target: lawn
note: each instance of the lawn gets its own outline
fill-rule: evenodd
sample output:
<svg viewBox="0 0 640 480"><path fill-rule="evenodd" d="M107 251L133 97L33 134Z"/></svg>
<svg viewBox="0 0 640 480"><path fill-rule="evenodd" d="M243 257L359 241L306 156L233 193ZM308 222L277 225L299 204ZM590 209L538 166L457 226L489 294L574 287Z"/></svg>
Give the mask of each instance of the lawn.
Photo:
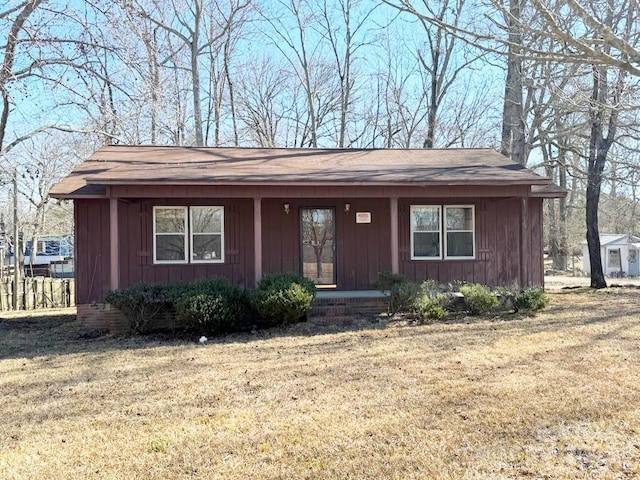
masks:
<svg viewBox="0 0 640 480"><path fill-rule="evenodd" d="M16 317L0 319L0 479L422 479L581 478L615 479L640 478L640 290L627 288L593 292L584 289L552 294L552 306L535 317L516 315L480 319L462 318L429 325L366 323L351 328L296 326L284 329L223 337L201 345L193 338L170 339L162 336L126 338L79 330L71 313Z"/></svg>

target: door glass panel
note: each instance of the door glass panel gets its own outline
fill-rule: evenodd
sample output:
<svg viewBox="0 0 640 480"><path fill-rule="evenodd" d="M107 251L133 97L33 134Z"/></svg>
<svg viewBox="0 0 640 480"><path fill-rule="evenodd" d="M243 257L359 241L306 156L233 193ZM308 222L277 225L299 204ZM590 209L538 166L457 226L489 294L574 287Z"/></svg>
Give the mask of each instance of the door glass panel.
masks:
<svg viewBox="0 0 640 480"><path fill-rule="evenodd" d="M329 208L301 208L302 272L304 276L313 280L316 285L335 285L335 227L334 210Z"/></svg>

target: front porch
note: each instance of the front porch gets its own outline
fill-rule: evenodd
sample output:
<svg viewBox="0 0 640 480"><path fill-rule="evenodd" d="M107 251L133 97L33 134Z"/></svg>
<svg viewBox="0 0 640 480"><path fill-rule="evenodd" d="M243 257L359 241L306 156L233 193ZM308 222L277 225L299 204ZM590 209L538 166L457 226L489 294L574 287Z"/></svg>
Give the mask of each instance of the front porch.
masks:
<svg viewBox="0 0 640 480"><path fill-rule="evenodd" d="M378 290L348 291L321 290L316 293L313 307L308 320L315 324L324 325L348 324L358 320L367 319L371 320L387 311L386 300L386 295Z"/></svg>

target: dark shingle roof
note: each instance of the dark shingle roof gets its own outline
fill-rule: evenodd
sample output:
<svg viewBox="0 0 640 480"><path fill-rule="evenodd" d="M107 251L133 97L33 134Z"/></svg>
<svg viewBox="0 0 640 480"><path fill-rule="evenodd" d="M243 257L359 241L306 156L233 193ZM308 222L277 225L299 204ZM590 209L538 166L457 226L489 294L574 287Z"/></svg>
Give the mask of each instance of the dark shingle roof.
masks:
<svg viewBox="0 0 640 480"><path fill-rule="evenodd" d="M97 151L51 190L51 195L61 197L83 196L82 188L92 190L109 185L161 184L166 185L249 185L254 184L289 185L552 185L549 180L514 162L492 149L286 149L141 146L106 146Z"/></svg>

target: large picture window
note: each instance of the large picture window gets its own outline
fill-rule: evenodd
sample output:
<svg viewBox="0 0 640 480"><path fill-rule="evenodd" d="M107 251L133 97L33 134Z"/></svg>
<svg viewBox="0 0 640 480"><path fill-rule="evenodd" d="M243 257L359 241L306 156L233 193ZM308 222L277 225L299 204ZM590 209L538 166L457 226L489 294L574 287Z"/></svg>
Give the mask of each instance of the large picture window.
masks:
<svg viewBox="0 0 640 480"><path fill-rule="evenodd" d="M220 206L162 207L158 206L153 208L153 255L154 263L222 263L224 259L224 208Z"/></svg>
<svg viewBox="0 0 640 480"><path fill-rule="evenodd" d="M474 205L453 205L449 206L431 205L414 205L410 207L411 221L411 258L415 260L467 259L475 259L475 226Z"/></svg>

